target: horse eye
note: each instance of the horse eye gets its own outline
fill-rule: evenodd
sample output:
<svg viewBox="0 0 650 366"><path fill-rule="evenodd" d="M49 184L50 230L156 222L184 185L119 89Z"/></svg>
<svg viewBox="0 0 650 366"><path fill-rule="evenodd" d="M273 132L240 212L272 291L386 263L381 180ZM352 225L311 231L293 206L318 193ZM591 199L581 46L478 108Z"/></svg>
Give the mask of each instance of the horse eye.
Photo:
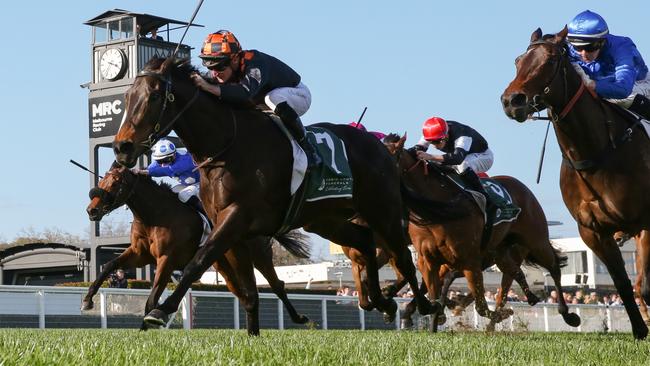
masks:
<svg viewBox="0 0 650 366"><path fill-rule="evenodd" d="M156 101L160 99L161 98L161 94L159 93L152 93L150 96L150 98L152 101Z"/></svg>

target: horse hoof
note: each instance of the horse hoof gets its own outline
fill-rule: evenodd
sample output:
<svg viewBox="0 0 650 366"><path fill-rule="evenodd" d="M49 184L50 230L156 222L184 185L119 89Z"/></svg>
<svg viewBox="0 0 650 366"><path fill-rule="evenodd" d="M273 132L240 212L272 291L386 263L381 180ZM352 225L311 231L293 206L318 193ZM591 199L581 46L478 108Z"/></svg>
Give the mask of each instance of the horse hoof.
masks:
<svg viewBox="0 0 650 366"><path fill-rule="evenodd" d="M442 313L438 315L438 325L444 325L446 323L447 319L446 315L443 313Z"/></svg>
<svg viewBox="0 0 650 366"><path fill-rule="evenodd" d="M633 334L634 338L638 340L645 340L648 334L648 328L645 326L643 326L643 328L639 330L635 330L633 327Z"/></svg>
<svg viewBox="0 0 650 366"><path fill-rule="evenodd" d="M569 313L562 317L567 325L574 327L578 327L581 323L581 319L577 314L573 313Z"/></svg>
<svg viewBox="0 0 650 366"><path fill-rule="evenodd" d="M527 296L527 301L530 306L535 306L540 300L537 296L531 293L531 294Z"/></svg>
<svg viewBox="0 0 650 366"><path fill-rule="evenodd" d="M94 303L91 301L83 301L82 303L81 310L84 311L92 310L94 307Z"/></svg>
<svg viewBox="0 0 650 366"><path fill-rule="evenodd" d="M384 322L387 324L392 323L395 319L398 308L397 304L392 298L387 300L387 308L383 313Z"/></svg>
<svg viewBox="0 0 650 366"><path fill-rule="evenodd" d="M422 315L428 315L435 314L442 310L440 308L441 305L437 302L432 303L428 301L418 301L417 308L418 308L418 312Z"/></svg>
<svg viewBox="0 0 650 366"><path fill-rule="evenodd" d="M387 298L392 298L396 296L397 292L397 291L395 287L396 286L391 285L387 286L382 289L382 295Z"/></svg>
<svg viewBox="0 0 650 366"><path fill-rule="evenodd" d="M157 309L154 309L148 313L144 318L144 322L148 329L159 329L165 326L168 321L168 315L161 310Z"/></svg>
<svg viewBox="0 0 650 366"><path fill-rule="evenodd" d="M299 324L305 324L311 321L310 320L308 317L307 317L303 315L300 315L298 319L294 320L294 323Z"/></svg>
<svg viewBox="0 0 650 366"><path fill-rule="evenodd" d="M402 318L401 321L400 328L403 329L409 329L413 328L414 324L412 319L410 318Z"/></svg>
<svg viewBox="0 0 650 366"><path fill-rule="evenodd" d="M486 325L486 331L489 332L494 332L495 330L495 322L491 321Z"/></svg>
<svg viewBox="0 0 650 366"><path fill-rule="evenodd" d="M360 310L369 311L367 312L374 310L375 306L370 303L366 304L362 304L360 303L359 302L358 307Z"/></svg>

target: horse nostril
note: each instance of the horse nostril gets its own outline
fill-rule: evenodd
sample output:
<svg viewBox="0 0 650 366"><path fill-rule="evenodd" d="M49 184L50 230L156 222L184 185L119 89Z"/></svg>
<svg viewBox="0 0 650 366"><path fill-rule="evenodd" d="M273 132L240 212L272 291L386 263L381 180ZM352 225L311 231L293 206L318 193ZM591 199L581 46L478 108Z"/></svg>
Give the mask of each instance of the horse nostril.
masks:
<svg viewBox="0 0 650 366"><path fill-rule="evenodd" d="M99 210L96 208L88 208L87 213L88 211L89 216L94 217L98 214Z"/></svg>
<svg viewBox="0 0 650 366"><path fill-rule="evenodd" d="M129 154L133 152L134 146L132 142L126 141L115 141L113 144L113 149L115 154Z"/></svg>
<svg viewBox="0 0 650 366"><path fill-rule="evenodd" d="M514 107L523 107L527 105L527 98L525 94L514 94L510 96L510 104Z"/></svg>

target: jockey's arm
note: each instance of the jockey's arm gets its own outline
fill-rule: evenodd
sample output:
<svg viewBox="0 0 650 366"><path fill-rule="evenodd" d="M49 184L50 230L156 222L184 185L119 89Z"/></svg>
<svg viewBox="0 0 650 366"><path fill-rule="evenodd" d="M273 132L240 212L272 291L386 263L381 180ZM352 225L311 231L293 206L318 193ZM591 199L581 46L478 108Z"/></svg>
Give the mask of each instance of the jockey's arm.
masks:
<svg viewBox="0 0 650 366"><path fill-rule="evenodd" d="M609 76L595 81L595 90L598 95L604 98L613 99L623 99L628 97L632 92L637 73L635 67L632 53L620 52L615 57L615 73Z"/></svg>

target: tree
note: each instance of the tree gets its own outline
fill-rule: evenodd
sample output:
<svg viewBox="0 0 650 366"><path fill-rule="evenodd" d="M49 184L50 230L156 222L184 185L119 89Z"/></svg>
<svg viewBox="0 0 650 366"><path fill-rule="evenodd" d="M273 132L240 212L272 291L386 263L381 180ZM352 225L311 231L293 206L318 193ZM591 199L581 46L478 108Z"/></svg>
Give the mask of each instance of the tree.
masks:
<svg viewBox="0 0 650 366"><path fill-rule="evenodd" d="M59 228L46 228L39 231L30 226L30 227L22 229L14 240L7 244L14 245L20 245L32 243L51 243L74 244L78 244L87 242L87 238L83 238L79 236L67 232Z"/></svg>

